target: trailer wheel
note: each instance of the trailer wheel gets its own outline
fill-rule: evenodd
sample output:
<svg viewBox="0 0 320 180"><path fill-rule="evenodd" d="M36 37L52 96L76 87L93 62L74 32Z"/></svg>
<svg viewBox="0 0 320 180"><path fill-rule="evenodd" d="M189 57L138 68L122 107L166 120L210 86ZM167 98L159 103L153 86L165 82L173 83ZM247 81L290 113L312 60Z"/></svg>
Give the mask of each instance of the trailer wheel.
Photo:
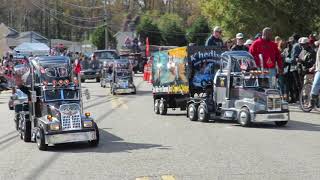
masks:
<svg viewBox="0 0 320 180"><path fill-rule="evenodd" d="M195 105L196 104L191 103L190 105L189 103L187 114L188 112L188 116L191 121L196 121L197 119L197 109Z"/></svg>
<svg viewBox="0 0 320 180"><path fill-rule="evenodd" d="M99 143L99 129L96 123L94 123L94 127L96 134L96 140L93 140L88 142L89 144L89 146L93 147L97 147Z"/></svg>
<svg viewBox="0 0 320 180"><path fill-rule="evenodd" d="M204 104L200 104L198 108L198 121L203 122L208 122L209 118L208 112L206 106Z"/></svg>
<svg viewBox="0 0 320 180"><path fill-rule="evenodd" d="M42 127L41 127L37 129L36 134L36 142L39 150L44 151L46 151L48 147L47 143L46 145L45 142L45 138L44 131Z"/></svg>
<svg viewBox="0 0 320 180"><path fill-rule="evenodd" d="M159 108L160 102L160 100L159 99L155 99L154 102L154 110L155 114L160 114Z"/></svg>
<svg viewBox="0 0 320 180"><path fill-rule="evenodd" d="M22 126L23 129L21 129L21 133L20 135L24 142L30 142L31 140L31 121L23 119Z"/></svg>
<svg viewBox="0 0 320 180"><path fill-rule="evenodd" d="M162 99L161 101L160 99L159 109L160 115L166 115L167 113L167 102L166 101Z"/></svg>
<svg viewBox="0 0 320 180"><path fill-rule="evenodd" d="M239 114L238 119L239 124L244 127L247 127L251 125L250 114L249 110L247 109L249 108L244 107L240 110Z"/></svg>
<svg viewBox="0 0 320 180"><path fill-rule="evenodd" d="M281 127L285 126L288 122L289 121L275 121L276 126Z"/></svg>

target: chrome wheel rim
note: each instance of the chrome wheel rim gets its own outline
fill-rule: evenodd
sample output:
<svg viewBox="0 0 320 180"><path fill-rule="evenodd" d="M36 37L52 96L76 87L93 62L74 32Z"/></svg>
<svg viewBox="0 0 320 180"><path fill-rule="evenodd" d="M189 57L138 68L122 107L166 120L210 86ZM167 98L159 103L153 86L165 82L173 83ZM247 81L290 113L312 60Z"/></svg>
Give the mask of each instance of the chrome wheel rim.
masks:
<svg viewBox="0 0 320 180"><path fill-rule="evenodd" d="M192 119L194 118L194 112L195 114L194 109L193 107L189 107L188 114L189 112L189 118Z"/></svg>
<svg viewBox="0 0 320 180"><path fill-rule="evenodd" d="M202 120L203 120L205 115L205 111L204 108L200 107L202 108L199 108L199 119Z"/></svg>
<svg viewBox="0 0 320 180"><path fill-rule="evenodd" d="M244 124L247 120L248 117L246 112L242 111L240 114L240 119L239 117L241 124Z"/></svg>

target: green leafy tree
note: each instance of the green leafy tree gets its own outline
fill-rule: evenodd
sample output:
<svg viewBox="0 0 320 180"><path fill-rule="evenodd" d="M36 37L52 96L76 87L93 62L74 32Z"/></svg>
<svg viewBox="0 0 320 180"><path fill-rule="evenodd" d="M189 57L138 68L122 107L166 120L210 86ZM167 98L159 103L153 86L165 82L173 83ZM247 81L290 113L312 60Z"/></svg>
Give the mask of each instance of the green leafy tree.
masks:
<svg viewBox="0 0 320 180"><path fill-rule="evenodd" d="M100 27L98 28L93 32L91 36L91 40L92 44L93 44L99 49L105 49L105 29L104 27ZM112 31L108 31L108 35L109 45L112 49L112 47L114 48L116 44L116 41L111 32Z"/></svg>
<svg viewBox="0 0 320 180"><path fill-rule="evenodd" d="M162 40L161 37L161 33L159 29L155 23L154 23L152 18L149 16L146 15L142 17L142 18L136 29L137 33L139 35L142 42L145 42L146 38L149 37L149 43L153 45L160 45Z"/></svg>
<svg viewBox="0 0 320 180"><path fill-rule="evenodd" d="M161 16L157 23L160 30L164 45L169 45L182 46L186 45L187 41L185 35L185 33L183 25L182 18L180 17L176 14L163 14L165 15Z"/></svg>
<svg viewBox="0 0 320 180"><path fill-rule="evenodd" d="M210 33L210 29L207 21L203 16L199 16L187 31L187 36L186 34L189 43L194 43L198 45L202 45L205 43L206 39Z"/></svg>
<svg viewBox="0 0 320 180"><path fill-rule="evenodd" d="M290 36L293 32L297 32L301 34L306 34L317 28L317 20L319 16L317 12L319 8L316 0L305 0L307 1L293 0L288 1L286 0L223 0L225 1L217 0L201 0L201 7L203 15L209 18L212 25L219 25L223 27L227 36L235 36L236 32L241 32L253 35L260 31L267 26L272 27L275 34L285 36Z"/></svg>

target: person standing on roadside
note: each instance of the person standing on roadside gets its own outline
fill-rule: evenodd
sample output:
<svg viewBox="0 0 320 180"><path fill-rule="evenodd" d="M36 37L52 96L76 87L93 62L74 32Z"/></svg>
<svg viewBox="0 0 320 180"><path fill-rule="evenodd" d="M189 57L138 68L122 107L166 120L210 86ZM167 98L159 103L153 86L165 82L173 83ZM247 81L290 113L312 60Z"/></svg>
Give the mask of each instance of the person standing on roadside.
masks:
<svg viewBox="0 0 320 180"><path fill-rule="evenodd" d="M233 47L232 45L231 51L246 51L250 50L243 44L245 43L244 40L244 35L242 33L238 33L237 35L236 33L236 43Z"/></svg>
<svg viewBox="0 0 320 180"><path fill-rule="evenodd" d="M310 108L313 108L315 105L319 103L320 102L317 102L319 98L320 86L320 49L319 47L317 53L316 57L316 61L314 65L309 71L315 71L315 74L313 82L311 91L311 95Z"/></svg>
<svg viewBox="0 0 320 180"><path fill-rule="evenodd" d="M215 26L217 27L214 27L212 35L208 38L205 44L205 46L214 46L222 48L224 45L222 38L222 30L219 26Z"/></svg>
<svg viewBox="0 0 320 180"><path fill-rule="evenodd" d="M269 74L269 82L270 86L274 85L273 82L276 83L272 80L276 78L277 74L282 74L283 72L283 65L280 52L277 46L278 45L273 42L272 36L272 32L271 28L267 27L263 29L262 33L262 37L254 41L249 50L249 51L252 55L258 67L262 69L268 70ZM278 73L277 70L277 66L278 68Z"/></svg>

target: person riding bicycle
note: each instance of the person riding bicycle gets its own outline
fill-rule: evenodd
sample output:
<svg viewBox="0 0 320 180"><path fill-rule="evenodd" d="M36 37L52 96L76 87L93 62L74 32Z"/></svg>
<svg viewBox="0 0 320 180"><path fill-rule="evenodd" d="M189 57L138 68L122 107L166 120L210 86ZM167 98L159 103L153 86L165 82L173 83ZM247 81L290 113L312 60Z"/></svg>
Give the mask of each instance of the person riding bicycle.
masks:
<svg viewBox="0 0 320 180"><path fill-rule="evenodd" d="M320 47L317 52L316 61L316 62L312 68L310 68L310 71L314 71L316 72L314 78L312 87L311 92L311 97L310 108L313 108L319 102L317 102L319 98L320 86Z"/></svg>

